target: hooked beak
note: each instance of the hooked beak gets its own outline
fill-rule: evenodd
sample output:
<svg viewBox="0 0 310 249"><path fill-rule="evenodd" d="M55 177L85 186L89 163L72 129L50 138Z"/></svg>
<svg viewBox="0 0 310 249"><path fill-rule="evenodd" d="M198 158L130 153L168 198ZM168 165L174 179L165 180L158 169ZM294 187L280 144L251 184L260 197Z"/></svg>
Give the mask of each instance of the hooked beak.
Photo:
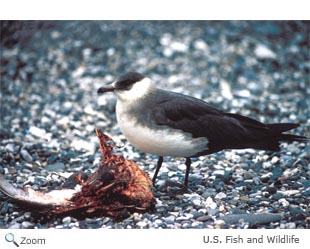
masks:
<svg viewBox="0 0 310 249"><path fill-rule="evenodd" d="M98 96L99 95L107 92L112 92L116 90L115 85L114 87L114 82L110 84L99 88L97 91Z"/></svg>

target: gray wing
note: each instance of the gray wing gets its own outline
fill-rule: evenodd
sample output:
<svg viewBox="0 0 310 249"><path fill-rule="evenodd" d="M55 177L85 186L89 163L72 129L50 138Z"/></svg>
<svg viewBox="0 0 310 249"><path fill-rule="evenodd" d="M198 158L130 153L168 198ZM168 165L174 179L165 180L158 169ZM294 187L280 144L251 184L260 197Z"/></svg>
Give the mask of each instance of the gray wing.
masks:
<svg viewBox="0 0 310 249"><path fill-rule="evenodd" d="M169 126L175 129L181 130L187 133L191 133L194 138L201 137L206 137L209 141L208 145L209 149L208 153L210 153L227 148L247 148L252 147L252 144L260 140L269 129L266 125L257 121L240 115L225 113L210 106L206 102L184 95L175 94L163 99L151 110L152 115L157 125Z"/></svg>

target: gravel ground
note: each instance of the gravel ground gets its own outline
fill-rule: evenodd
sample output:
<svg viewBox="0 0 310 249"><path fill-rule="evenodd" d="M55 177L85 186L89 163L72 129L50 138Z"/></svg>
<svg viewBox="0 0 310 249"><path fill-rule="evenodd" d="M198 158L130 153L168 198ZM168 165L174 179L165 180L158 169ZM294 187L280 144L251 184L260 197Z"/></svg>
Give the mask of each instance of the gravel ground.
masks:
<svg viewBox="0 0 310 249"><path fill-rule="evenodd" d="M126 158L136 161L141 168L153 175L157 158L152 155L141 153L126 142L117 125L114 110L116 99L111 93L98 97L96 93L98 88L124 72L137 71L149 76L160 87L198 97L223 110L249 116L264 122L296 122L302 125L293 133L309 136L310 114L309 53L310 22L267 22L245 21L223 22L190 21L164 22L111 21L93 22L89 21L65 22L50 22L1 22L1 89L0 172L10 181L20 187L28 185L35 189L46 191L60 188L70 174L81 171L93 171L97 168L100 157L94 128L99 128L123 145L119 150ZM72 216L46 221L10 202L4 195L0 194L0 228L223 228L310 228L310 151L309 144L300 143L284 144L280 153L249 150L231 150L193 159L188 194L175 194L184 179L185 167L183 158L166 158L159 175L154 194L157 200L156 208L153 212L135 213L120 222L107 217L78 220Z"/></svg>

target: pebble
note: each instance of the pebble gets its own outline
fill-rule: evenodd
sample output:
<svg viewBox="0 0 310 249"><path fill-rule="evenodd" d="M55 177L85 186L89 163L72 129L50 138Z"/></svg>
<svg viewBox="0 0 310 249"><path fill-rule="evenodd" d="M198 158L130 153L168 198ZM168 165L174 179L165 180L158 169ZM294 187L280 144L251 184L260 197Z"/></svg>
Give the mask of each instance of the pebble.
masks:
<svg viewBox="0 0 310 249"><path fill-rule="evenodd" d="M10 143L6 145L5 148L6 150L12 153L14 153L14 144Z"/></svg>
<svg viewBox="0 0 310 249"><path fill-rule="evenodd" d="M22 228L21 224L19 223L12 223L14 224L10 224L8 227L8 229L18 229Z"/></svg>
<svg viewBox="0 0 310 249"><path fill-rule="evenodd" d="M219 193L215 196L215 199L223 199L227 197L227 195L225 193L221 192Z"/></svg>
<svg viewBox="0 0 310 249"><path fill-rule="evenodd" d="M271 214L265 213L267 214L231 214L225 215L219 218L222 220L226 223L229 224L234 224L242 221L245 222L249 223L251 225L265 224L267 223L280 221L283 217L281 214Z"/></svg>
<svg viewBox="0 0 310 249"><path fill-rule="evenodd" d="M207 188L209 189L204 189L206 190L202 193L202 197L204 198L211 197L216 195L216 193L215 189L211 188Z"/></svg>
<svg viewBox="0 0 310 249"><path fill-rule="evenodd" d="M3 216L7 214L9 210L9 204L7 202L3 202L1 206L0 213L0 215L4 215Z"/></svg>
<svg viewBox="0 0 310 249"><path fill-rule="evenodd" d="M213 216L217 215L219 213L219 209L211 208L208 210L208 215Z"/></svg>
<svg viewBox="0 0 310 249"><path fill-rule="evenodd" d="M254 52L257 57L261 59L274 59L276 58L276 54L269 48L263 44L258 44L255 48Z"/></svg>
<svg viewBox="0 0 310 249"><path fill-rule="evenodd" d="M32 157L27 150L23 149L21 151L21 155L23 159L29 163L33 162L33 158Z"/></svg>
<svg viewBox="0 0 310 249"><path fill-rule="evenodd" d="M290 204L286 199L282 198L277 201L284 207L288 207Z"/></svg>
<svg viewBox="0 0 310 249"><path fill-rule="evenodd" d="M33 126L32 125L29 129L29 133L39 138L41 138L45 139L49 141L51 138L51 133L48 133L43 129Z"/></svg>
<svg viewBox="0 0 310 249"><path fill-rule="evenodd" d="M31 222L27 221L23 221L21 224L21 228L24 229L29 229L34 228L35 224Z"/></svg>
<svg viewBox="0 0 310 249"><path fill-rule="evenodd" d="M170 216L164 218L165 222L168 224L173 224L175 222L176 218L174 215L170 215Z"/></svg>
<svg viewBox="0 0 310 249"><path fill-rule="evenodd" d="M218 206L217 205L213 200L211 197L208 197L204 203L204 206L207 208L214 209Z"/></svg>
<svg viewBox="0 0 310 249"><path fill-rule="evenodd" d="M225 174L225 170L214 170L212 174L215 176L224 176Z"/></svg>
<svg viewBox="0 0 310 249"><path fill-rule="evenodd" d="M266 181L270 179L273 174L272 172L269 172L261 176L262 181Z"/></svg>
<svg viewBox="0 0 310 249"><path fill-rule="evenodd" d="M204 215L199 217L198 216L197 221L203 222L213 220L213 218L209 215Z"/></svg>
<svg viewBox="0 0 310 249"><path fill-rule="evenodd" d="M208 52L208 46L206 42L205 44L205 41L201 39L199 39L195 41L194 44L194 48L198 50L205 51L203 52Z"/></svg>
<svg viewBox="0 0 310 249"><path fill-rule="evenodd" d="M68 217L64 217L62 220L62 223L64 224L68 224L67 225L71 223L72 221L71 217L70 216L66 216Z"/></svg>
<svg viewBox="0 0 310 249"><path fill-rule="evenodd" d="M144 221L138 221L140 222L136 222L138 223L136 224L138 228L145 228L148 224Z"/></svg>
<svg viewBox="0 0 310 249"><path fill-rule="evenodd" d="M278 192L281 194L288 196L292 196L300 193L300 191L298 190L285 190L283 191L279 190Z"/></svg>
<svg viewBox="0 0 310 249"><path fill-rule="evenodd" d="M31 217L31 212L25 212L24 215L25 220L29 220Z"/></svg>
<svg viewBox="0 0 310 249"><path fill-rule="evenodd" d="M57 163L50 164L45 167L46 170L51 171L61 171L65 170L65 164L61 162L55 162Z"/></svg>
<svg viewBox="0 0 310 249"><path fill-rule="evenodd" d="M279 160L280 159L276 156L274 156L273 158L272 156L271 162L272 164L276 164Z"/></svg>
<svg viewBox="0 0 310 249"><path fill-rule="evenodd" d="M94 143L86 141L79 139L74 140L71 144L71 145L75 150L80 151L88 151L92 153L94 153L96 149L96 145Z"/></svg>

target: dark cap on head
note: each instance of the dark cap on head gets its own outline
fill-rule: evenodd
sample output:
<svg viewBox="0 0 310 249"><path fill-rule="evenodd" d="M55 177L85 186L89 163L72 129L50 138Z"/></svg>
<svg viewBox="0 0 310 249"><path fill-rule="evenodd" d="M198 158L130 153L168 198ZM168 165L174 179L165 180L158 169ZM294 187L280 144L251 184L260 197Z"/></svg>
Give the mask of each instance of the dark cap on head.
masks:
<svg viewBox="0 0 310 249"><path fill-rule="evenodd" d="M115 85L115 88L118 89L128 89L135 83L142 80L145 76L136 72L129 72L125 74L121 76L120 76Z"/></svg>
<svg viewBox="0 0 310 249"><path fill-rule="evenodd" d="M123 75L118 78L114 85L112 85L104 86L98 89L97 93L99 94L107 92L109 92L117 90L129 90L132 86L135 83L142 80L145 76L136 72L129 72Z"/></svg>

